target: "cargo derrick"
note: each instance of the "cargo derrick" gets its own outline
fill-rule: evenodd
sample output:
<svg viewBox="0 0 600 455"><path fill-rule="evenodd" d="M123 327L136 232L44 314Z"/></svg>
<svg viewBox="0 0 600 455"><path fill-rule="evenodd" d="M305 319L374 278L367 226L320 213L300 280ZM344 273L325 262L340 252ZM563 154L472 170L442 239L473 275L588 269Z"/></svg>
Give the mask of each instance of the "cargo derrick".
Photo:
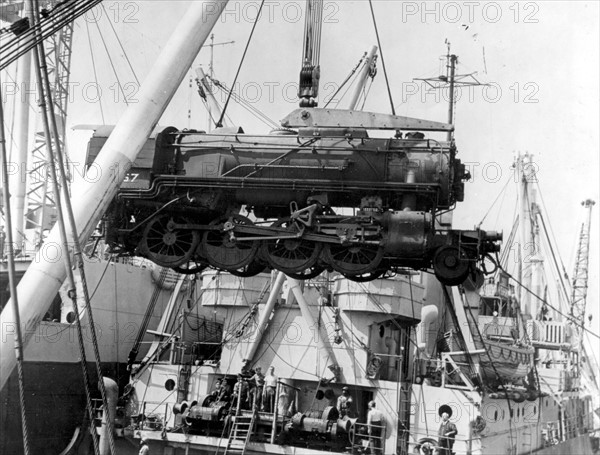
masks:
<svg viewBox="0 0 600 455"><path fill-rule="evenodd" d="M349 125L351 115L365 117L379 125L395 123L409 129L415 124L426 130L439 131L451 126L387 115L316 109L299 109L281 123L298 129L277 130L268 136L246 135L239 130L219 129L210 134L168 128L147 143L145 155L137 160L106 217L107 239L114 251L146 257L158 264L183 272L195 273L208 266L243 276L251 276L271 267L299 279L314 277L328 268L356 281L367 281L399 268L432 269L446 285L455 285L464 281L486 254L497 250L498 234L481 231L440 230L436 225L436 216L453 208L463 197L463 181L469 177L456 154L453 142L438 142L418 132L397 133L394 138L370 138L365 127L331 127L326 125L344 118ZM105 139L98 132L90 143L89 162ZM306 119L310 117L324 127L316 127Z"/></svg>

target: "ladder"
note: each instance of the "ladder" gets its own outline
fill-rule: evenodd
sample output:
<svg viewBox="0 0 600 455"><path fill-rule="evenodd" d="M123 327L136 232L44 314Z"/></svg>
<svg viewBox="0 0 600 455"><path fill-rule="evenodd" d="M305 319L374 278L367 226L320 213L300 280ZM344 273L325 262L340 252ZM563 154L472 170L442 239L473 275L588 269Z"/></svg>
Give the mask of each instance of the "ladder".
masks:
<svg viewBox="0 0 600 455"><path fill-rule="evenodd" d="M230 431L227 446L225 451L225 455L235 454L244 455L246 448L251 436L253 427L254 425L256 412L253 412L251 416L236 415Z"/></svg>

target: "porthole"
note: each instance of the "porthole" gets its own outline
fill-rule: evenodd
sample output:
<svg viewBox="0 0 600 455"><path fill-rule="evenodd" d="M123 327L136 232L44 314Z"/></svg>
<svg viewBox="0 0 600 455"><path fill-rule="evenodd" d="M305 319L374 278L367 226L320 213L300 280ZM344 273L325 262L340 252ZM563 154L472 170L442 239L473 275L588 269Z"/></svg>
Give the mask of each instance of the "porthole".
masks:
<svg viewBox="0 0 600 455"><path fill-rule="evenodd" d="M176 382L172 379L168 379L165 383L165 389L168 391L173 391L175 387Z"/></svg>
<svg viewBox="0 0 600 455"><path fill-rule="evenodd" d="M67 313L66 318L67 323L71 324L75 322L75 317L76 317L75 313L71 311Z"/></svg>

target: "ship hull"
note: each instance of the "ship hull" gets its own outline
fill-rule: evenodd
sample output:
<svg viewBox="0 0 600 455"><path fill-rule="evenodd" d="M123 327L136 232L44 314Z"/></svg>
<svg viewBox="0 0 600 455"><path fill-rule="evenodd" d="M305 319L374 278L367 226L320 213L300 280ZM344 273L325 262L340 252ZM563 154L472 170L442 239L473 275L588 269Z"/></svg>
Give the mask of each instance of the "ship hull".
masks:
<svg viewBox="0 0 600 455"><path fill-rule="evenodd" d="M31 453L42 455L57 455L65 449L84 420L86 398L84 388L82 368L80 362L47 362L28 362L24 364L26 412ZM0 454L23 454L23 446L18 381L16 372L14 372L0 394L1 407L0 412ZM107 362L102 364L102 373L114 377L126 371L125 366ZM96 366L88 362L87 367L95 398L98 396Z"/></svg>
<svg viewBox="0 0 600 455"><path fill-rule="evenodd" d="M591 440L589 435L580 435L580 436L552 446L546 447L537 451L531 452L537 455L563 455L567 454L578 455L592 455L595 453L592 447Z"/></svg>

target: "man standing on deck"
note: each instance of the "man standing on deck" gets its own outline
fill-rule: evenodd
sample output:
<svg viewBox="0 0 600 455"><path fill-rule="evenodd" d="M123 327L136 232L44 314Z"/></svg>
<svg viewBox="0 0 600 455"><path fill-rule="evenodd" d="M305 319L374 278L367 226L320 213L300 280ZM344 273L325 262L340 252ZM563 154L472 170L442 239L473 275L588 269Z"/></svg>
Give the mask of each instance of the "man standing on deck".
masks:
<svg viewBox="0 0 600 455"><path fill-rule="evenodd" d="M256 409L261 410L262 402L262 398L265 381L265 377L262 373L261 367L257 366L255 369L255 374L250 378L251 390L250 388L251 405L251 409Z"/></svg>
<svg viewBox="0 0 600 455"><path fill-rule="evenodd" d="M349 392L349 388L345 385L342 389L342 395L339 396L337 400L337 408L340 414L340 419L347 415L349 417L353 417L353 411L352 407L353 403L353 399Z"/></svg>
<svg viewBox="0 0 600 455"><path fill-rule="evenodd" d="M274 372L274 368L275 367L271 366L265 378L265 388L263 394L263 411L268 412L273 412L274 408L275 398L277 383L278 379Z"/></svg>
<svg viewBox="0 0 600 455"><path fill-rule="evenodd" d="M438 433L439 455L452 455L452 449L457 431L456 426L448 420L452 414L452 408L447 405L442 405L439 410L442 420Z"/></svg>
<svg viewBox="0 0 600 455"><path fill-rule="evenodd" d="M381 453L382 443L381 439L384 422L383 414L380 410L376 408L376 402L372 400L368 404L369 409L367 418L369 441L370 439L371 454L377 454Z"/></svg>

